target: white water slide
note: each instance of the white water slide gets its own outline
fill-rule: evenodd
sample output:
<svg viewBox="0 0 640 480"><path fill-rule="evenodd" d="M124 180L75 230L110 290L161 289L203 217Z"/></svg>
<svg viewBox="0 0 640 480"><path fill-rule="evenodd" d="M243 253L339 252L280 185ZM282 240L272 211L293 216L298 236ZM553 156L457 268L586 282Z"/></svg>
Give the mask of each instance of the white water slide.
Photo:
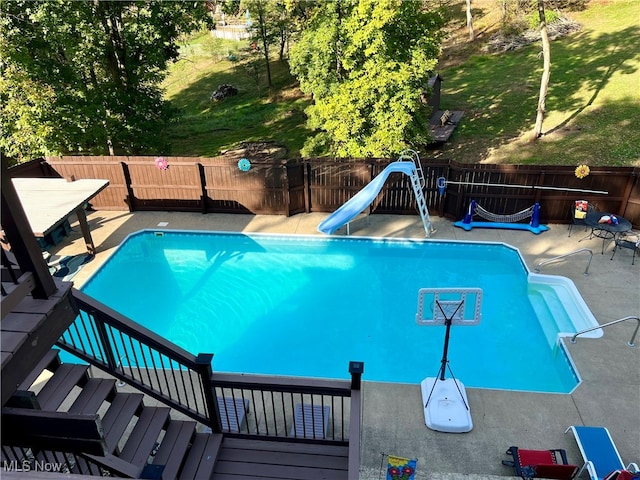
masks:
<svg viewBox="0 0 640 480"><path fill-rule="evenodd" d="M403 173L410 177L417 203L418 210L421 216L426 235L429 238L432 230L430 218L423 192L425 182L418 154L411 150L407 150L400 154L399 160L390 164L366 186L318 225L317 231L330 235L342 226L347 225L347 233L349 233L349 223L375 201L390 174L396 172Z"/></svg>

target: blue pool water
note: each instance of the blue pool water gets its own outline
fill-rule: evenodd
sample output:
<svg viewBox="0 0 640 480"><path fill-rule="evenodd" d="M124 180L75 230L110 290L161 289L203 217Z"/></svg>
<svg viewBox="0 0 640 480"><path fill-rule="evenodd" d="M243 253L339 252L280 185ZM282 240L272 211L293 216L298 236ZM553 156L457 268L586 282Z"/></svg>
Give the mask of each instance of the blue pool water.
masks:
<svg viewBox="0 0 640 480"><path fill-rule="evenodd" d="M442 356L445 328L441 326L422 326L415 323L419 288L483 288L482 321L476 326L452 326L449 356L452 371L466 386L488 388L567 393L576 386L578 380L562 347L547 340L553 319L536 317L546 310L533 307L527 278L528 272L517 250L502 244L409 240L346 238L198 232L163 232L143 231L129 236L111 257L84 285L82 291L193 353L214 353L213 368L218 371L340 378L346 378L349 360L365 361L365 380L418 384L426 376L437 376Z"/></svg>

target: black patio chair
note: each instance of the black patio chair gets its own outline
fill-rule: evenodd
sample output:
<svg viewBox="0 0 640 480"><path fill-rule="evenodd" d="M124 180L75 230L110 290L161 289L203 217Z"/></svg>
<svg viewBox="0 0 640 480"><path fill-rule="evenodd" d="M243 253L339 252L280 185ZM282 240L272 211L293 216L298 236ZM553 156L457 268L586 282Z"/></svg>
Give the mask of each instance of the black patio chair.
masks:
<svg viewBox="0 0 640 480"><path fill-rule="evenodd" d="M596 204L587 202L586 200L580 200L573 202L570 208L570 215L572 222L569 226L569 237L571 236L573 225L581 225L585 227L585 231L587 230L587 226L585 220L587 214L593 212L598 211Z"/></svg>
<svg viewBox="0 0 640 480"><path fill-rule="evenodd" d="M612 260L618 248L625 248L629 249L633 251L632 261L632 265L634 265L636 253L640 253L640 233L630 232L623 232L618 235L614 238L615 244L612 254L611 259Z"/></svg>

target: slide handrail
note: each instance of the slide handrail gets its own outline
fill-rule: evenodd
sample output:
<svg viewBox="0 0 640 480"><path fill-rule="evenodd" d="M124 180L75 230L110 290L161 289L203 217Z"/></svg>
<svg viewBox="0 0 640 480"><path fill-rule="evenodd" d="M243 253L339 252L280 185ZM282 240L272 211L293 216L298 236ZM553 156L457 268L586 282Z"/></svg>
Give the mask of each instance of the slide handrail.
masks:
<svg viewBox="0 0 640 480"><path fill-rule="evenodd" d="M409 149L405 149L399 156L398 161L412 161L416 169L417 174L420 181L420 188L424 189L426 182L419 155L416 151Z"/></svg>

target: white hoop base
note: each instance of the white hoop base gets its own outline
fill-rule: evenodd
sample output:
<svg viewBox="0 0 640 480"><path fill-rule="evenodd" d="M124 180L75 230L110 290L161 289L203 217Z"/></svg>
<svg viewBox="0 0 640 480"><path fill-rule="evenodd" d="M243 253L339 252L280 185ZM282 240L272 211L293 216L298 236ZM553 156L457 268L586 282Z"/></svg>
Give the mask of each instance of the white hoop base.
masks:
<svg viewBox="0 0 640 480"><path fill-rule="evenodd" d="M425 424L428 428L437 431L448 433L465 433L472 430L473 424L464 385L460 381L450 378L443 380L433 377L428 377L421 382L422 402L423 400Z"/></svg>

